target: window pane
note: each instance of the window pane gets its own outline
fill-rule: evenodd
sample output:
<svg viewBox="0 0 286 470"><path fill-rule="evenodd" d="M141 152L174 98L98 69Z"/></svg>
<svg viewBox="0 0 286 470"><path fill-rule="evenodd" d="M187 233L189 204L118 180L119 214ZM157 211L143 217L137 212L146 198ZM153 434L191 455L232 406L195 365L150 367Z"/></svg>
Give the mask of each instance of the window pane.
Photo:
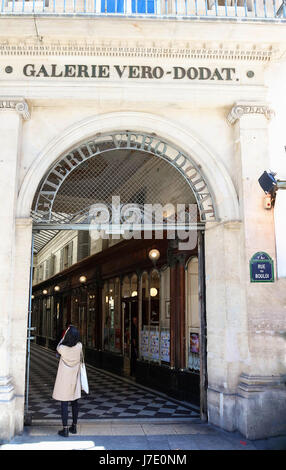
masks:
<svg viewBox="0 0 286 470"><path fill-rule="evenodd" d="M151 308L151 319L150 317L151 324L157 324L159 323L159 319L160 297L160 277L158 272L154 270L154 271L151 272L150 285Z"/></svg>
<svg viewBox="0 0 286 470"><path fill-rule="evenodd" d="M135 13L154 13L154 0L132 0L132 12Z"/></svg>
<svg viewBox="0 0 286 470"><path fill-rule="evenodd" d="M101 12L110 13L123 13L124 11L124 0L101 0Z"/></svg>
<svg viewBox="0 0 286 470"><path fill-rule="evenodd" d="M188 365L189 369L194 370L200 370L200 355L199 357L200 344L199 331L200 331L199 308L198 278L198 258L193 257L188 264L187 274L186 295L186 308L187 312L186 319L187 323L188 339L187 337L188 351L187 355L188 357Z"/></svg>
<svg viewBox="0 0 286 470"><path fill-rule="evenodd" d="M142 278L142 329L144 329L144 326L148 326L149 324L149 288L148 275L147 273L143 273Z"/></svg>

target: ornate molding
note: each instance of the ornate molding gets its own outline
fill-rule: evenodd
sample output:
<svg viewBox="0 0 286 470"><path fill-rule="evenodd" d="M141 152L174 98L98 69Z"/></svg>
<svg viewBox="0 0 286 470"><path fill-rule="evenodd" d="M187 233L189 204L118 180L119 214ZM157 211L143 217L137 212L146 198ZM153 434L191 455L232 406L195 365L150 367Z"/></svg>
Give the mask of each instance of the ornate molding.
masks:
<svg viewBox="0 0 286 470"><path fill-rule="evenodd" d="M34 43L30 41L18 43L5 41L5 43L0 43L0 55L5 56L59 56L126 57L165 58L202 59L231 60L269 62L272 58L274 50L253 48L241 49L239 44L234 44L228 47L223 48L213 44L207 45L203 43L190 44L187 41L179 46L173 44L168 47L164 44L160 44L155 47L152 43L142 46L142 44L119 44L114 42L114 44L99 44L92 41L89 43L81 43L76 41L65 43Z"/></svg>
<svg viewBox="0 0 286 470"><path fill-rule="evenodd" d="M14 110L25 120L29 120L30 118L30 114L28 105L24 98L20 97L6 97L0 96L0 109L10 109Z"/></svg>
<svg viewBox="0 0 286 470"><path fill-rule="evenodd" d="M241 102L243 103L236 103L233 107L229 113L227 117L227 120L230 125L232 125L239 119L244 115L249 115L249 114L253 115L260 114L264 115L266 119L270 120L275 112L266 104L252 103L245 103Z"/></svg>

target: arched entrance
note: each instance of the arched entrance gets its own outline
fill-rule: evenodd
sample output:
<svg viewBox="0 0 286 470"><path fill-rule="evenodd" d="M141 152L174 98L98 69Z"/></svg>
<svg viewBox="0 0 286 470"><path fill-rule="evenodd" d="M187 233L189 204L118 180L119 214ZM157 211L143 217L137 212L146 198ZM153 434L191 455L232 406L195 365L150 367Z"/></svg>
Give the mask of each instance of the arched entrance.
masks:
<svg viewBox="0 0 286 470"><path fill-rule="evenodd" d="M82 227L90 222L88 218L90 205L83 205L83 210L69 211L61 205L65 199L68 184L86 168L83 172L88 172L88 165L97 159L97 163L102 160L102 165L116 161L116 153L121 163L130 161L132 155L138 170L142 169L144 175L144 165L149 165L152 159L160 166L159 171L168 168L171 174L180 176L179 180L184 188L185 192L189 191L190 197L188 201L180 201L181 203L188 202L197 204L200 216L199 222L215 221L219 211L210 185L201 167L178 147L154 135L141 132L121 131L101 134L87 140L75 147L70 147L69 152L62 153L55 163L51 166L42 179L32 207L32 216L35 222L34 229L51 231L54 235L54 230L67 229L70 223L80 223ZM140 188L134 193L143 203L145 197ZM172 277L177 277L182 269L177 265ZM123 203L130 202L128 198ZM85 196L90 198L90 193ZM131 202L136 202L131 197ZM140 162L140 156L144 155ZM167 200L161 200L163 204Z"/></svg>

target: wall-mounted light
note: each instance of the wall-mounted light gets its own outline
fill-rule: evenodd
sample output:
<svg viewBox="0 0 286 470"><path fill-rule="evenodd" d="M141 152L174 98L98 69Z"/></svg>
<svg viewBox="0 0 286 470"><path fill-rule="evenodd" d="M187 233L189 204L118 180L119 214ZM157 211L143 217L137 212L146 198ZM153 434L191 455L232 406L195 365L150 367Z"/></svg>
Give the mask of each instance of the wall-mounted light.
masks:
<svg viewBox="0 0 286 470"><path fill-rule="evenodd" d="M80 276L79 280L81 283L85 283L87 279L86 276L82 275L83 276Z"/></svg>
<svg viewBox="0 0 286 470"><path fill-rule="evenodd" d="M34 295L31 295L31 299L33 300L35 298Z"/></svg>
<svg viewBox="0 0 286 470"><path fill-rule="evenodd" d="M54 291L59 292L60 290L60 286L56 285L54 288Z"/></svg>
<svg viewBox="0 0 286 470"><path fill-rule="evenodd" d="M266 172L268 171L264 171L262 175L259 177L258 181L261 187L265 194L264 201L264 209L270 209L275 206L274 205L275 201L276 193L278 189L286 189L286 180L279 180L275 178L276 174L272 171Z"/></svg>
<svg viewBox="0 0 286 470"><path fill-rule="evenodd" d="M131 295L132 297L136 297L138 294L136 290L134 291L133 291Z"/></svg>
<svg viewBox="0 0 286 470"><path fill-rule="evenodd" d="M160 254L159 250L155 249L151 249L148 254L150 260L154 263L156 263L156 260L157 262L160 256Z"/></svg>
<svg viewBox="0 0 286 470"><path fill-rule="evenodd" d="M276 190L281 189L286 189L286 180L280 180L275 178L276 174L272 171L267 172L265 170L258 180L259 183L261 187L266 194L275 192Z"/></svg>
<svg viewBox="0 0 286 470"><path fill-rule="evenodd" d="M155 288L153 287L151 288L150 289L150 293L151 297L153 297L157 296L158 292L159 291Z"/></svg>
<svg viewBox="0 0 286 470"><path fill-rule="evenodd" d="M41 292L45 295L49 294L47 293L49 292L45 289Z"/></svg>

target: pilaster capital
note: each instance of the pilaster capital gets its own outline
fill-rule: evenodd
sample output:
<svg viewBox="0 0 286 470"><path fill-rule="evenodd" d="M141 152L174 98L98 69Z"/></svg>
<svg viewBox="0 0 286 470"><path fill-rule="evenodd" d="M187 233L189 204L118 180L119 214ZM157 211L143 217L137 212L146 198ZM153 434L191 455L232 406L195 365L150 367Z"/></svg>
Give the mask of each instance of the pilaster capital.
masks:
<svg viewBox="0 0 286 470"><path fill-rule="evenodd" d="M267 120L270 120L274 114L274 112L267 103L251 102L237 102L230 111L227 116L227 121L231 126L240 118L245 115L264 115Z"/></svg>
<svg viewBox="0 0 286 470"><path fill-rule="evenodd" d="M30 118L30 113L29 108L27 103L23 97L19 97L13 96L15 97L0 96L0 110L11 109L9 110L14 110L25 120L29 120Z"/></svg>

